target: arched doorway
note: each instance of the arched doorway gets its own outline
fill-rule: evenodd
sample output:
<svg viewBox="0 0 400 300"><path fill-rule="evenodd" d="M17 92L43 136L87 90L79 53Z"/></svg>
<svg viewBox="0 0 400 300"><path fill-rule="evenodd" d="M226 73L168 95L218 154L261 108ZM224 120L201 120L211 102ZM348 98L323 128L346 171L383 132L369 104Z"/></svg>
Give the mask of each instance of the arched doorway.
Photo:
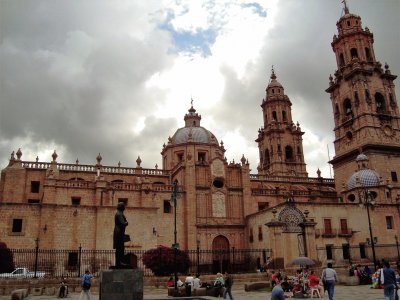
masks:
<svg viewBox="0 0 400 300"><path fill-rule="evenodd" d="M215 237L212 244L213 256L213 272L214 274L219 272L223 273L228 270L229 265L230 261L230 251L229 242L227 238L221 235L220 235L216 237Z"/></svg>

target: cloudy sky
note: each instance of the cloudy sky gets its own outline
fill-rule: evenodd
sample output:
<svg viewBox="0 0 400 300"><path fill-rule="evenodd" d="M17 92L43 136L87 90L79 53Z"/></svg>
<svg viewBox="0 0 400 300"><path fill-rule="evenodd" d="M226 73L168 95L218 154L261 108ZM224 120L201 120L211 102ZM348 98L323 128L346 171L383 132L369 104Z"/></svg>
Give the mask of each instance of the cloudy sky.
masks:
<svg viewBox="0 0 400 300"><path fill-rule="evenodd" d="M194 98L194 106L202 116L202 125L215 134L218 140L224 140L227 159L238 161L243 153L249 160L254 174L258 163L257 133L262 124L261 102L268 83L272 64L292 103L293 119L299 122L305 134L303 143L308 172L313 178L318 167L322 170L322 176L329 177L328 146L331 159L334 155L332 110L329 97L324 91L328 86L328 75L334 73L336 65L330 44L336 29L336 23L343 13L343 7L340 0L241 0L209 0L205 1L165 0L44 1L0 0L0 168L6 166L11 152L21 148L24 160L50 161L53 150L58 152L58 162L73 163L78 158L81 164L95 164L98 152L103 156L103 165L116 165L120 161L122 166L134 167L139 154L144 168L152 168L157 164L161 166L161 151L163 143L180 127L184 126L183 118L190 106L190 99ZM399 0L348 0L350 11L361 16L364 26L368 26L374 34L376 56L383 64L387 61L393 74L400 74L400 61Z"/></svg>

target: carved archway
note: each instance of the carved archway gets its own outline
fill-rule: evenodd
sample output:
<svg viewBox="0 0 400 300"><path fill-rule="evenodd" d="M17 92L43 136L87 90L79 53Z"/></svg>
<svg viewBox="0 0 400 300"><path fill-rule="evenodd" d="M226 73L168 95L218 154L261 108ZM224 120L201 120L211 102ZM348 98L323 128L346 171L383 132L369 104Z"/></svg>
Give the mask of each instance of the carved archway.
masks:
<svg viewBox="0 0 400 300"><path fill-rule="evenodd" d="M286 206L279 214L278 218L280 222L284 223L282 233L297 233L298 248L299 252L299 256L303 256L307 255L306 251L305 242L305 236L304 229L301 225L305 220L304 214L295 206L294 202L289 202Z"/></svg>
<svg viewBox="0 0 400 300"><path fill-rule="evenodd" d="M213 273L221 272L222 273L228 270L228 269L230 262L230 247L228 239L224 236L220 235L216 237L215 237L212 243L213 257Z"/></svg>

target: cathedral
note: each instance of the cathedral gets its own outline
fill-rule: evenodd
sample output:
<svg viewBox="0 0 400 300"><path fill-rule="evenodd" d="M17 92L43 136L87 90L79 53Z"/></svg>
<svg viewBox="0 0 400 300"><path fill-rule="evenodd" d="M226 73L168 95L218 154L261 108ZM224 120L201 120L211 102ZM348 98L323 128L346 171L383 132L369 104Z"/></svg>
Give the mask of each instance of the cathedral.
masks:
<svg viewBox="0 0 400 300"><path fill-rule="evenodd" d="M161 148L162 166L151 169L142 168L139 156L135 167L105 166L99 153L93 165L59 162L56 150L48 161L24 161L21 149L12 153L7 167L2 170L0 184L0 239L11 248L22 249L35 247L35 240L39 239L42 249L76 249L80 246L85 249L98 250L112 249L112 227L117 203L124 202L126 206L125 214L129 223L127 233L132 237L125 248L145 250L161 245L172 245L176 210L177 243L182 250L200 248L208 250L241 249L268 249L268 255L260 258L260 264L278 260L286 267L291 260L299 256L307 256L318 262L344 264L349 260L370 262L382 258L396 258L395 248L400 231L400 187L398 177L400 170L400 117L394 84L397 75L392 75L388 64L382 65L375 56L373 33L366 27L362 27L361 17L350 12L346 4L343 16L338 20L336 33L331 44L337 62L336 71L330 76L326 91L330 96L335 137L335 156L330 162L334 171L334 179L308 176L303 150L302 129L292 118L292 102L285 92L283 81L273 69L261 105L263 121L255 135L259 151L259 163L256 174L250 173L250 166L244 154L239 162L227 162L224 145L212 132L201 125L202 117L192 105L184 117L184 126L177 129Z"/></svg>

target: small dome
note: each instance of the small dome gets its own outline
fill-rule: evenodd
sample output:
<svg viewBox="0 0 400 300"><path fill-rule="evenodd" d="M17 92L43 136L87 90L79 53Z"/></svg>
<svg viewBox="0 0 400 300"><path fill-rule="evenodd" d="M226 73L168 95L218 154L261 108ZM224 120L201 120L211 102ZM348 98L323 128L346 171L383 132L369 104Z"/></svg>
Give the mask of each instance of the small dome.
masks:
<svg viewBox="0 0 400 300"><path fill-rule="evenodd" d="M362 161L368 161L368 159L367 155L366 155L362 153L358 155L356 159L357 162Z"/></svg>
<svg viewBox="0 0 400 300"><path fill-rule="evenodd" d="M202 127L184 127L178 129L172 138L172 144L183 144L188 142L201 143L211 143L219 145L218 144L218 142L214 135L209 131Z"/></svg>
<svg viewBox="0 0 400 300"><path fill-rule="evenodd" d="M272 67L272 72L270 78L271 80L267 87L267 89L272 88L283 88L282 84L276 80L277 77L275 73L273 68Z"/></svg>
<svg viewBox="0 0 400 300"><path fill-rule="evenodd" d="M380 184L380 179L378 173L370 169L361 169L353 174L348 181L347 185L349 190L350 190L358 186L358 185L362 187L369 187L376 186Z"/></svg>

